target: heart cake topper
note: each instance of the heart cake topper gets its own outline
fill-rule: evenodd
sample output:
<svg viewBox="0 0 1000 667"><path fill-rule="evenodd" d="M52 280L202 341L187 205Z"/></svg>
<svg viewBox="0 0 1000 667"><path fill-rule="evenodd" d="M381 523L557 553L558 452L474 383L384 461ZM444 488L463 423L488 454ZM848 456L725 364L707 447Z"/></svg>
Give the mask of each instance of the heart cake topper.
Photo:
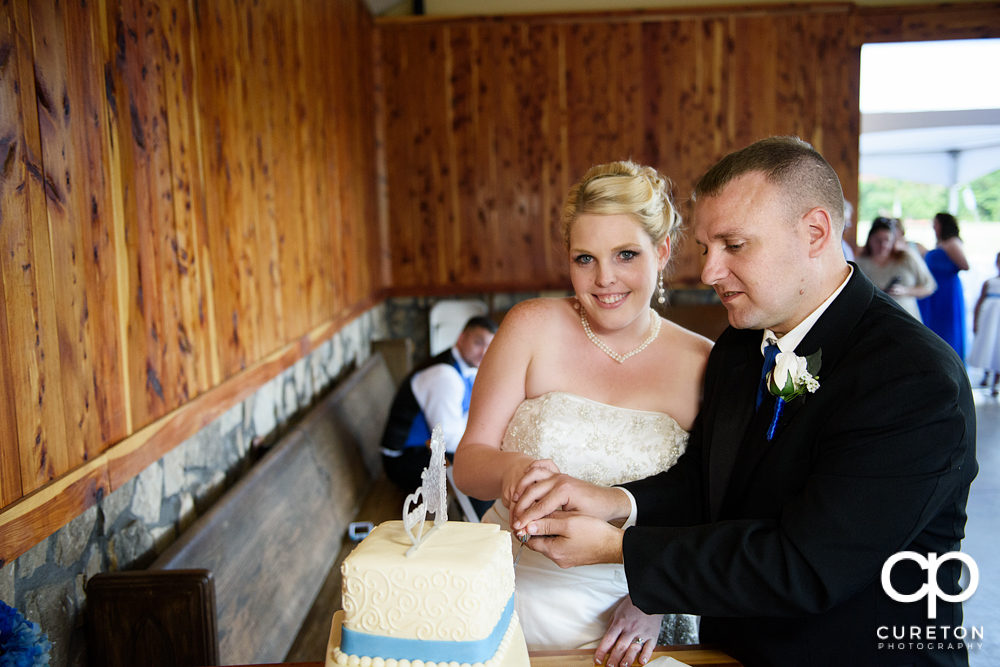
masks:
<svg viewBox="0 0 1000 667"><path fill-rule="evenodd" d="M405 531L413 544L406 552L406 556L412 555L421 544L429 538L437 528L447 522L447 502L445 450L445 444L440 423L433 428L430 444L431 454L430 464L421 473L421 486L413 493L408 495L404 503L402 519ZM428 512L435 515L433 527L424 535L423 530Z"/></svg>

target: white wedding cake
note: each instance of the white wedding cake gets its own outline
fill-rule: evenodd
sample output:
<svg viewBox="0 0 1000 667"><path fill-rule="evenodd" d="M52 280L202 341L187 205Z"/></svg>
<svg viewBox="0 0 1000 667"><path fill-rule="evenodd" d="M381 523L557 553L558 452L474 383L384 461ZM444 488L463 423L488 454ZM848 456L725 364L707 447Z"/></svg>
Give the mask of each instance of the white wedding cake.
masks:
<svg viewBox="0 0 1000 667"><path fill-rule="evenodd" d="M436 427L431 452L440 447L440 470L433 454L431 464L424 474L423 487L407 499L403 521L391 521L381 524L350 553L342 567L342 610L335 615L326 657L326 667L529 667L526 645L513 607L514 577L509 535L496 525L446 521L443 447ZM425 511L435 512L434 526L424 531ZM405 511L421 497L428 486L431 493L411 512Z"/></svg>

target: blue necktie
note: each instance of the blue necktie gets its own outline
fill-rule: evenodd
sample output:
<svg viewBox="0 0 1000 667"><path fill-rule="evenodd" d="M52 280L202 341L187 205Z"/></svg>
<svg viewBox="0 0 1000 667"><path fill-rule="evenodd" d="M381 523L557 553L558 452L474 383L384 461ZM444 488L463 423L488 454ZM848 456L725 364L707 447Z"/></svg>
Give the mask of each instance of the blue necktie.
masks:
<svg viewBox="0 0 1000 667"><path fill-rule="evenodd" d="M775 366L776 356L780 351L776 343L768 343L764 350L764 362L756 399L756 407L758 410L767 392L767 375L772 371Z"/></svg>

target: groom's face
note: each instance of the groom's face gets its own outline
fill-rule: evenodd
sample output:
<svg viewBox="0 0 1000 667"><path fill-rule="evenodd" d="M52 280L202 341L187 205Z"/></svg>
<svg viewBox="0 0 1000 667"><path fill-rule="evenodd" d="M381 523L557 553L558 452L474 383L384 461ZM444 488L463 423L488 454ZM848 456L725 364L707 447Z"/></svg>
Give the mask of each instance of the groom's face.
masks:
<svg viewBox="0 0 1000 667"><path fill-rule="evenodd" d="M695 208L694 237L706 258L701 280L715 289L728 311L730 324L736 328L751 329L769 328L783 335L802 320L799 315L804 306L802 294L809 254L807 229L793 212L797 207L780 188L768 182L760 172L752 172L727 184L717 196L700 199Z"/></svg>

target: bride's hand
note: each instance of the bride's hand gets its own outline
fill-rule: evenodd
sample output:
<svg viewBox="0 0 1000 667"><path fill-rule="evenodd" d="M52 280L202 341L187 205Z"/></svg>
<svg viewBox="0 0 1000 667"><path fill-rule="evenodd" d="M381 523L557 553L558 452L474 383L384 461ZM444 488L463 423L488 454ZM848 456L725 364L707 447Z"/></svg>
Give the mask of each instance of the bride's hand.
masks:
<svg viewBox="0 0 1000 667"><path fill-rule="evenodd" d="M644 666L650 659L658 639L663 615L647 615L633 605L630 596L625 596L619 603L613 613L607 632L599 644L595 653L595 663L601 665L607 659L608 667L626 667L636 662ZM641 644L637 643L636 639L642 640Z"/></svg>
<svg viewBox="0 0 1000 667"><path fill-rule="evenodd" d="M531 459L529 465L521 470L517 465L510 466L504 476L501 499L505 507L510 508L518 499L520 494L524 489L532 484L560 473L558 466L551 459L537 460Z"/></svg>

